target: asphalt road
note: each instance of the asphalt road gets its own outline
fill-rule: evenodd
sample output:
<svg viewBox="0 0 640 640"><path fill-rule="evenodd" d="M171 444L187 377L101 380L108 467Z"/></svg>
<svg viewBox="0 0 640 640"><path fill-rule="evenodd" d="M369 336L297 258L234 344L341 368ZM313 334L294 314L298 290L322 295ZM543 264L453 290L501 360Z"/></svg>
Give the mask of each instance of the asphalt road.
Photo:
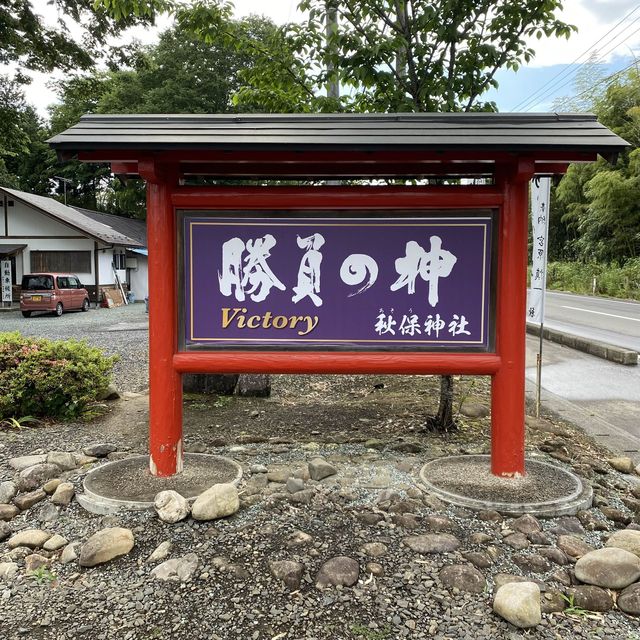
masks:
<svg viewBox="0 0 640 640"><path fill-rule="evenodd" d="M545 326L575 335L619 346L640 352L640 303L604 298L585 296L551 291L547 291L545 305Z"/></svg>

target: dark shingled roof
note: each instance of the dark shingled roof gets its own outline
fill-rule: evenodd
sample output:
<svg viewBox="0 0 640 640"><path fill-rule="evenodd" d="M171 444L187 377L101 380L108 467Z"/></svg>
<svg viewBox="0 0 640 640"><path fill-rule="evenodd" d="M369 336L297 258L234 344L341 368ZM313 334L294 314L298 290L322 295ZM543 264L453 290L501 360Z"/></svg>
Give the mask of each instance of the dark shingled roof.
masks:
<svg viewBox="0 0 640 640"><path fill-rule="evenodd" d="M72 207L63 204L52 198L46 197L3 187L1 190L19 200L95 239L105 243L127 247L146 247L145 225L143 221L130 219Z"/></svg>
<svg viewBox="0 0 640 640"><path fill-rule="evenodd" d="M406 149L431 151L452 150L476 150L524 152L552 150L596 152L609 158L630 145L597 121L593 114L465 113L408 113L404 114L275 114L221 115L86 115L74 126L50 139L50 143L62 156L84 151L130 149L154 151L164 149L214 150L287 149L343 150Z"/></svg>

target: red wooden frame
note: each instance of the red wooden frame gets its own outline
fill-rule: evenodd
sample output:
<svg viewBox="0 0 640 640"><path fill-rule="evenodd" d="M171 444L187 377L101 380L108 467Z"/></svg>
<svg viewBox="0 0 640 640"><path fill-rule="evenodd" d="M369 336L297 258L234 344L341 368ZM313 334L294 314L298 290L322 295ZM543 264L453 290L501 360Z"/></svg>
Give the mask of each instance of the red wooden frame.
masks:
<svg viewBox="0 0 640 640"><path fill-rule="evenodd" d="M454 373L492 376L492 473L502 476L524 475L524 383L528 181L535 171L534 161L516 160L500 169L494 186L409 187L185 187L178 185L178 164L164 165L148 160L140 160L137 169L148 184L148 219L149 279L154 288L150 297L150 448L152 473L167 477L182 469L182 373L230 372L239 373L354 373L435 374ZM496 326L496 354L483 354L356 352L178 352L176 234L176 209L239 210L334 209L466 209L497 208L499 212Z"/></svg>

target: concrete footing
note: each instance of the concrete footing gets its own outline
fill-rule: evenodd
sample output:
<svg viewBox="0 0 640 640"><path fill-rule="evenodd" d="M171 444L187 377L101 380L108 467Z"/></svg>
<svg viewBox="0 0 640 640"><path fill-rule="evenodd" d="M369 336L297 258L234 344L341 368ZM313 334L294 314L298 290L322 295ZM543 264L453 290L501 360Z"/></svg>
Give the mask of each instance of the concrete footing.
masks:
<svg viewBox="0 0 640 640"><path fill-rule="evenodd" d="M84 494L77 494L76 498L80 505L90 512L100 514L110 514L125 510L143 510L151 508L156 494L165 490L174 490L190 501L215 484L222 483L238 483L242 476L242 470L239 464L226 457L204 454L194 454L186 453L183 472L170 477L162 478L152 476L149 470L149 457L141 455L107 463L89 472L84 481Z"/></svg>
<svg viewBox="0 0 640 640"><path fill-rule="evenodd" d="M490 469L490 455L469 455L436 459L425 464L420 472L421 479L428 490L444 501L452 504L477 510L495 510L508 515L528 514L550 517L575 514L578 510L590 508L592 502L593 492L591 487L574 474L558 466L538 460L526 459L526 475L522 477L503 478L492 475Z"/></svg>

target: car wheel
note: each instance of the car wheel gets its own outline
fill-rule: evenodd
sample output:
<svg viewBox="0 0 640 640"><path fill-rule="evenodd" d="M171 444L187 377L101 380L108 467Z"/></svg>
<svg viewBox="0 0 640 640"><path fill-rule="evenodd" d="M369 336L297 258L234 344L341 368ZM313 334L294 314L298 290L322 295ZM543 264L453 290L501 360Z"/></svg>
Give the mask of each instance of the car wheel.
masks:
<svg viewBox="0 0 640 640"><path fill-rule="evenodd" d="M81 309L83 312L87 312L89 310L90 304L89 300L85 298L83 301Z"/></svg>
<svg viewBox="0 0 640 640"><path fill-rule="evenodd" d="M59 317L60 316L63 314L63 306L61 302L60 302L56 304L55 315Z"/></svg>
<svg viewBox="0 0 640 640"><path fill-rule="evenodd" d="M22 311L22 313L23 317L27 318L31 317L32 312L30 311Z"/></svg>

